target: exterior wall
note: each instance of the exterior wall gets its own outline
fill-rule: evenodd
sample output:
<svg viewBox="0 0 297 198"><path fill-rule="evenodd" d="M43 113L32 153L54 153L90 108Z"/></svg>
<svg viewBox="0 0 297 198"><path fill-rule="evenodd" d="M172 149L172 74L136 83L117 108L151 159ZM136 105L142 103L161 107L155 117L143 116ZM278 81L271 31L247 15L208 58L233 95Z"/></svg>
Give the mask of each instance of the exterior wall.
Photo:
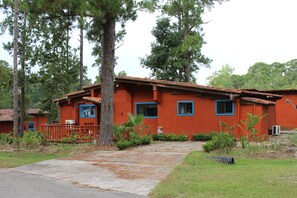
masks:
<svg viewBox="0 0 297 198"><path fill-rule="evenodd" d="M1 121L0 124L0 133L11 132L13 131L13 122L11 121Z"/></svg>
<svg viewBox="0 0 297 198"><path fill-rule="evenodd" d="M234 115L222 116L216 115L216 111L215 106L216 100L211 100L213 99L199 97L196 95L188 94L174 95L170 92L162 93L162 100L163 102L159 104L158 109L158 126L162 128L164 133L185 134L189 136L199 133L209 133L220 130L220 122L222 121L231 126L236 120L236 106L234 106L235 111ZM193 101L194 105L194 116L178 116L178 101Z"/></svg>
<svg viewBox="0 0 297 198"><path fill-rule="evenodd" d="M192 134L217 132L226 129L219 124L224 121L229 127L233 126L235 136L240 138L240 135L244 135L242 130L236 125L240 123L240 120L245 120L248 112L259 116L268 113L273 113L275 109L260 105L247 105L241 104L239 100L234 99L234 114L230 115L216 115L216 100L221 98L212 97L205 95L203 97L197 94L159 90L153 90L153 86L131 85L121 85L117 89L114 96L114 124L121 124L127 121L128 116L127 115L129 112L136 116L136 103L145 102L157 102L158 112L157 117L149 118L144 118L144 126L148 126L150 130L145 130L142 134L157 133L158 127L162 128L163 133L169 134L186 134L191 138ZM65 120L75 120L76 124L82 125L89 123L96 125L100 125L100 105L96 105L97 114L96 118L80 118L79 111L79 104L91 104L93 103L80 100L78 101L71 101L71 104L63 103L60 109L61 115L61 123L65 123ZM192 101L194 105L194 114L192 115L182 116L178 115L178 101ZM273 116L267 116L260 121L256 127L261 136L268 134L268 128L274 124L274 120ZM100 93L98 91L93 93L93 96L100 97ZM226 97L226 101L230 98Z"/></svg>
<svg viewBox="0 0 297 198"><path fill-rule="evenodd" d="M282 99L277 101L276 104L276 124L282 126L280 127L284 130L294 129L297 128L297 109L295 108L290 104L284 101L287 99L289 99L295 104L297 104L297 94L289 94L283 93L283 97Z"/></svg>
<svg viewBox="0 0 297 198"><path fill-rule="evenodd" d="M266 139L268 136L269 124L271 124L269 121L269 108L268 106L258 105L242 105L241 108L241 120L245 121L247 117L247 113L250 113L256 115L260 117L264 115L267 115L261 119L255 127L258 132L258 136L261 140L262 137ZM238 134L236 136L238 137L242 135L244 136L249 135L250 135L243 124L241 124L241 125L243 129L240 129Z"/></svg>
<svg viewBox="0 0 297 198"><path fill-rule="evenodd" d="M152 87L136 86L131 90L131 95L132 99L131 106L132 112L135 116L136 114L136 103L143 102L155 102L153 96L153 92ZM152 133L156 133L157 131L158 122L160 114L159 109L160 111L159 104L158 106L158 117L156 118L144 118L144 120L143 125L149 127L147 131L144 131L144 134Z"/></svg>
<svg viewBox="0 0 297 198"><path fill-rule="evenodd" d="M132 93L129 93L127 89L122 88L122 89L117 90L114 97L114 123L117 124L122 124L127 121L127 115L128 113L132 113L133 105L133 98L131 97Z"/></svg>
<svg viewBox="0 0 297 198"><path fill-rule="evenodd" d="M78 124L79 122L78 117L76 115L77 113L75 112L79 110L78 109L74 107L76 106L74 104L70 105L66 104L68 105L64 105L60 106L60 122L61 124L65 124L66 122L66 120L75 120L75 123Z"/></svg>
<svg viewBox="0 0 297 198"><path fill-rule="evenodd" d="M33 118L30 119L30 121L24 123L25 130L28 130L28 122L34 122L35 130L39 130L41 129L41 125L46 124L48 122L48 118L44 115L33 115Z"/></svg>

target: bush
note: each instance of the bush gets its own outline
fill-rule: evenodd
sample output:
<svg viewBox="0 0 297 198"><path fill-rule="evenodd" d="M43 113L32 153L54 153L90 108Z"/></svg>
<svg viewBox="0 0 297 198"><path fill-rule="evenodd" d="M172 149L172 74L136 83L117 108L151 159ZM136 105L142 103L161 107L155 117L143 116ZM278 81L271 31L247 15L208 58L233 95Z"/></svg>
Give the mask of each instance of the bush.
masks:
<svg viewBox="0 0 297 198"><path fill-rule="evenodd" d="M207 152L213 151L214 150L218 150L223 151L228 153L236 144L233 135L232 135L228 133L219 133L215 135L214 135L210 141L208 141L205 145L207 146L203 146L204 150Z"/></svg>
<svg viewBox="0 0 297 198"><path fill-rule="evenodd" d="M141 145L149 145L151 142L151 138L148 136L143 136L141 139Z"/></svg>
<svg viewBox="0 0 297 198"><path fill-rule="evenodd" d="M116 144L119 149L119 150L123 150L132 146L132 143L131 142L124 139L120 139L122 140L119 140Z"/></svg>
<svg viewBox="0 0 297 198"><path fill-rule="evenodd" d="M11 144L14 142L14 138L12 134L8 133L1 133L0 136L0 145Z"/></svg>
<svg viewBox="0 0 297 198"><path fill-rule="evenodd" d="M71 144L76 143L78 139L78 135L74 133L75 134L72 134L70 138L65 137L67 138L62 138L61 141L61 143L67 143Z"/></svg>
<svg viewBox="0 0 297 198"><path fill-rule="evenodd" d="M25 132L23 137L20 139L20 143L26 146L30 147L34 147L38 146L42 144L44 144L44 140L42 134L36 131L32 131L28 132Z"/></svg>
<svg viewBox="0 0 297 198"><path fill-rule="evenodd" d="M169 134L165 135L167 134L153 134L152 137L154 141L187 141L188 139L188 137L186 135L182 134L181 135Z"/></svg>
<svg viewBox="0 0 297 198"><path fill-rule="evenodd" d="M154 141L166 141L166 136L163 134L153 134L152 137Z"/></svg>
<svg viewBox="0 0 297 198"><path fill-rule="evenodd" d="M188 141L188 139L187 135L182 134L177 136L177 141L182 141L180 142Z"/></svg>
<svg viewBox="0 0 297 198"><path fill-rule="evenodd" d="M209 152L213 150L213 145L212 141L207 141L203 146L203 148L205 152Z"/></svg>
<svg viewBox="0 0 297 198"><path fill-rule="evenodd" d="M192 136L192 140L195 141L208 141L212 139L212 135L210 134L206 134L200 133L202 134L195 134Z"/></svg>

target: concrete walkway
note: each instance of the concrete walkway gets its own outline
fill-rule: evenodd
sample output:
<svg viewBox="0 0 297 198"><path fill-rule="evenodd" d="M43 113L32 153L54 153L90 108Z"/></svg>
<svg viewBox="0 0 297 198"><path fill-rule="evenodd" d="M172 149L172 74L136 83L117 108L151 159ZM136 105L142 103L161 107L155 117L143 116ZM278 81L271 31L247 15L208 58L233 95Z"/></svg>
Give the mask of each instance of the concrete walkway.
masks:
<svg viewBox="0 0 297 198"><path fill-rule="evenodd" d="M203 149L201 143L195 142L166 142L162 143L157 143L124 151L96 151L83 154L75 157L55 160L50 160L23 166L12 169L14 171L39 175L65 181L85 187L98 188L105 190L117 191L135 194L138 195L147 196L152 189L179 163L183 160L183 159L190 151Z"/></svg>

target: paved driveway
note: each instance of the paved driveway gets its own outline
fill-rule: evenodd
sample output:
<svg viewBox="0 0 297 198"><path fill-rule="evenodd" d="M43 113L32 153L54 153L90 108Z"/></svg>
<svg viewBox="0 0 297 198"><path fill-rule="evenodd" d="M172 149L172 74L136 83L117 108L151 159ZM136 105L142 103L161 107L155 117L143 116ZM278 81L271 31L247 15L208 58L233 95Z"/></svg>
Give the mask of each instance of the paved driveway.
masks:
<svg viewBox="0 0 297 198"><path fill-rule="evenodd" d="M12 171L34 174L65 181L84 187L98 188L105 190L117 191L139 195L146 196L161 180L165 178L168 173L191 151L196 150L201 150L202 146L201 143L193 142L166 142L162 143L157 143L124 151L96 151L69 158L50 160L23 166L12 169Z"/></svg>

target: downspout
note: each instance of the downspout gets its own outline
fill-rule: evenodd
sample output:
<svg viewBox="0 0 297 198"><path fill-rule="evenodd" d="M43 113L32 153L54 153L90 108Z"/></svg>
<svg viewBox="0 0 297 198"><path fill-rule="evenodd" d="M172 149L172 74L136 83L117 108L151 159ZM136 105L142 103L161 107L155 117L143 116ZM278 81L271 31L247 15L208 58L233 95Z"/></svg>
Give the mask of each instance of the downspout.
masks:
<svg viewBox="0 0 297 198"><path fill-rule="evenodd" d="M237 117L237 121L235 121L239 124L240 124L241 110L240 102L240 98L238 98L237 101L237 115L238 113ZM239 129L240 131L240 128L238 127L236 128L236 132L235 136L239 135L240 133Z"/></svg>

